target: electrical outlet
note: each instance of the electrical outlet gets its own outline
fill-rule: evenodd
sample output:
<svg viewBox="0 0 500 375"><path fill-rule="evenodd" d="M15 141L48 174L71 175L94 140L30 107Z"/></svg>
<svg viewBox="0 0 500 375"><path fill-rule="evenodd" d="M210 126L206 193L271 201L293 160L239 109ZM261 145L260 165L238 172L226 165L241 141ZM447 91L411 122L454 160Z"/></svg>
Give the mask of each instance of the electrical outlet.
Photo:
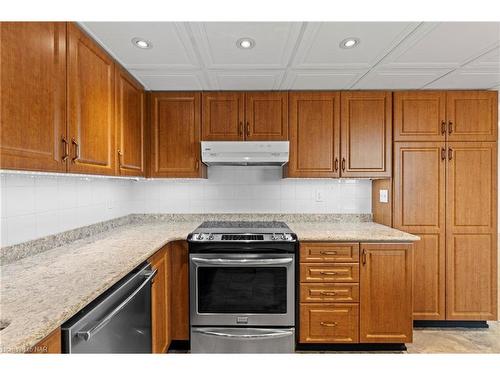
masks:
<svg viewBox="0 0 500 375"><path fill-rule="evenodd" d="M316 202L323 202L324 200L324 192L321 190L316 190L315 194L315 198Z"/></svg>
<svg viewBox="0 0 500 375"><path fill-rule="evenodd" d="M384 203L388 203L388 190L386 189L382 189L380 190L379 191L379 202Z"/></svg>

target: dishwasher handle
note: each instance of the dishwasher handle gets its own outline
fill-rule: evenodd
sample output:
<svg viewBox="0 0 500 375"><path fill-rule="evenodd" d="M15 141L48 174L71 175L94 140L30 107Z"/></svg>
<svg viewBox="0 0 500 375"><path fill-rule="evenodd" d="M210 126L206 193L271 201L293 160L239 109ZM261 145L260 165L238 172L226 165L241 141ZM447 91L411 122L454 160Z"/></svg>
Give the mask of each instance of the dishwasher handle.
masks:
<svg viewBox="0 0 500 375"><path fill-rule="evenodd" d="M124 300L114 309L94 326L90 329L78 331L75 336L82 338L86 341L88 341L98 332L110 322L120 311L124 309L127 304L153 279L157 273L157 269L150 271L151 270L144 271L143 275L147 278L141 283L137 289L136 289Z"/></svg>

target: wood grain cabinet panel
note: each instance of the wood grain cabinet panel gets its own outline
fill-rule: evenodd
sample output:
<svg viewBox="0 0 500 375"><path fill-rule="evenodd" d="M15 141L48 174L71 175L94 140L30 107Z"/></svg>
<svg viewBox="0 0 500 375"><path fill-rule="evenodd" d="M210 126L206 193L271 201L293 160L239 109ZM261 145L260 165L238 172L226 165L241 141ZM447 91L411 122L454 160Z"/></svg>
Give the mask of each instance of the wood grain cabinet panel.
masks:
<svg viewBox="0 0 500 375"><path fill-rule="evenodd" d="M355 263L343 263L333 264L329 263L319 264L308 264L300 263L300 278L301 282L357 282L359 279L359 264Z"/></svg>
<svg viewBox="0 0 500 375"><path fill-rule="evenodd" d="M63 158L65 149L62 139L67 137L66 126L66 24L50 22L0 22L0 60L0 125L1 129L0 148L0 168L6 169L62 172L66 171L66 162Z"/></svg>
<svg viewBox="0 0 500 375"><path fill-rule="evenodd" d="M148 260L152 266L153 270L157 270L151 289L151 296L152 342L152 353L165 353L170 343L170 307L169 294L170 284L169 280L170 276L168 260L168 248L164 247Z"/></svg>
<svg viewBox="0 0 500 375"><path fill-rule="evenodd" d="M69 141L71 145L71 161L68 168L70 172L110 175L115 174L115 110L114 61L97 44L73 23L68 23L68 113Z"/></svg>
<svg viewBox="0 0 500 375"><path fill-rule="evenodd" d="M403 343L412 341L413 326L412 309L412 245L407 243L399 244L395 243L389 244L361 243L360 287L360 343Z"/></svg>
<svg viewBox="0 0 500 375"><path fill-rule="evenodd" d="M62 350L62 344L61 331L60 327L53 331L46 337L29 350L27 353L32 354L61 354Z"/></svg>
<svg viewBox="0 0 500 375"><path fill-rule="evenodd" d="M188 263L188 246L186 241L176 241L168 244L170 256L171 286L171 340L189 340L190 333L189 330L189 281L188 274L189 270Z"/></svg>
<svg viewBox="0 0 500 375"><path fill-rule="evenodd" d="M342 92L341 97L341 176L346 177L390 177L392 170L392 92L362 91L354 92Z"/></svg>
<svg viewBox="0 0 500 375"><path fill-rule="evenodd" d="M300 302L336 302L344 303L359 302L359 283L303 283L300 286Z"/></svg>
<svg viewBox="0 0 500 375"><path fill-rule="evenodd" d="M447 100L448 140L453 141L497 141L498 116L498 92L494 91L447 91Z"/></svg>
<svg viewBox="0 0 500 375"><path fill-rule="evenodd" d="M446 165L447 153L443 142L396 142L394 146L394 227L401 230L420 236L421 240L414 243L414 319L423 320L438 320L445 319L445 258L446 254L445 245L446 238L445 229L446 207Z"/></svg>
<svg viewBox="0 0 500 375"><path fill-rule="evenodd" d="M446 136L446 92L442 91L402 91L398 92L394 92L394 141L444 141Z"/></svg>
<svg viewBox="0 0 500 375"><path fill-rule="evenodd" d="M288 139L288 92L245 92L245 140L254 141L280 141Z"/></svg>
<svg viewBox="0 0 500 375"><path fill-rule="evenodd" d="M447 320L497 320L497 147L496 143L482 142L449 142L448 147L448 182L447 201L448 205L447 236Z"/></svg>
<svg viewBox="0 0 500 375"><path fill-rule="evenodd" d="M156 92L151 94L151 177L205 177L206 168L200 164L200 137L201 133L200 124L200 93L190 92Z"/></svg>
<svg viewBox="0 0 500 375"><path fill-rule="evenodd" d="M300 263L309 263L318 262L322 263L335 262L359 262L359 243L340 243L318 242L300 242Z"/></svg>
<svg viewBox="0 0 500 375"><path fill-rule="evenodd" d="M300 334L299 343L357 343L359 340L359 308L358 304L300 304L300 313L301 317L300 326Z"/></svg>
<svg viewBox="0 0 500 375"><path fill-rule="evenodd" d="M232 141L243 140L244 136L244 92L204 92L202 95L202 139L206 141Z"/></svg>
<svg viewBox="0 0 500 375"><path fill-rule="evenodd" d="M116 118L117 174L129 176L143 176L145 172L144 153L145 125L145 95L144 88L129 74L123 69L117 66L115 79L116 89L115 97L116 99Z"/></svg>
<svg viewBox="0 0 500 375"><path fill-rule="evenodd" d="M289 97L289 121L290 157L286 173L287 177L340 177L340 92L290 92Z"/></svg>

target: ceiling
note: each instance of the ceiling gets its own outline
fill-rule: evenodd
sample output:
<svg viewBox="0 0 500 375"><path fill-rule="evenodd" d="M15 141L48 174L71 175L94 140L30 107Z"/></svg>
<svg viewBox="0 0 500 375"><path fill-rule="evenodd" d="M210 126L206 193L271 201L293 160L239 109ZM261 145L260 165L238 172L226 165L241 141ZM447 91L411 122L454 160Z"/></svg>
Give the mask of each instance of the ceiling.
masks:
<svg viewBox="0 0 500 375"><path fill-rule="evenodd" d="M85 22L80 24L107 50L150 90L226 90L387 89L500 89L500 23L491 22L247 22ZM341 49L339 43L350 36L361 40L357 48ZM246 50L237 47L236 41L244 37L251 37L255 42L254 48ZM152 49L141 49L132 44L131 40L137 36L152 42Z"/></svg>

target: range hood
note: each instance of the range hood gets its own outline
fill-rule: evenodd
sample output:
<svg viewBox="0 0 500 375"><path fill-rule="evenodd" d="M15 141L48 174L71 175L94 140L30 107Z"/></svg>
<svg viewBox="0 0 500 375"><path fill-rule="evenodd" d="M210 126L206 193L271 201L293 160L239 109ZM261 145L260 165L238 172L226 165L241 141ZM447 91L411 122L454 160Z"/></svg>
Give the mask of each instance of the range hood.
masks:
<svg viewBox="0 0 500 375"><path fill-rule="evenodd" d="M232 165L237 166L282 166L288 162L289 158L289 141L202 141L201 146L202 162L208 166L223 165L228 166Z"/></svg>

